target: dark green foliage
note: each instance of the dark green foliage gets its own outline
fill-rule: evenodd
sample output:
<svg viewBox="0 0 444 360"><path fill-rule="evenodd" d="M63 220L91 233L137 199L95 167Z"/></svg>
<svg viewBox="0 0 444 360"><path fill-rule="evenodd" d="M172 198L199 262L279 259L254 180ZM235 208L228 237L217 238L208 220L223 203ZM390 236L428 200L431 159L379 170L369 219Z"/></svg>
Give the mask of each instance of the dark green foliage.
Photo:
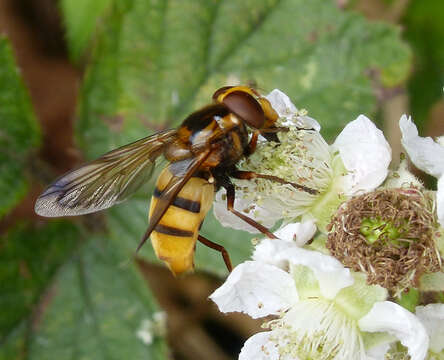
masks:
<svg viewBox="0 0 444 360"><path fill-rule="evenodd" d="M26 193L28 181L25 176L24 168L30 151L38 145L40 137L38 126L34 117L29 97L21 78L20 74L20 70L16 67L11 48L7 40L0 35L0 152L0 218L17 204Z"/></svg>

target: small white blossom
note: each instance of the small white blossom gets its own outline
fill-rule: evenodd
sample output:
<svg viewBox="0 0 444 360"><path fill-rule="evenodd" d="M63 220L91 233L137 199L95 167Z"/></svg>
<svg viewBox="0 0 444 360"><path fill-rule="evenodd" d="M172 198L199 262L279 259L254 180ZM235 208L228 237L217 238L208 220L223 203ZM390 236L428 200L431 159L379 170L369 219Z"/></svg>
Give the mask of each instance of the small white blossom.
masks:
<svg viewBox="0 0 444 360"><path fill-rule="evenodd" d="M142 320L141 324L136 334L137 336L144 344L149 345L153 343L155 336L164 336L166 332L166 312L160 311L153 314L152 318L147 318Z"/></svg>
<svg viewBox="0 0 444 360"><path fill-rule="evenodd" d="M428 137L425 138L418 135L418 131L413 121L404 114L401 118L399 123L402 135L402 144L414 165L428 174L433 176L438 179L436 198L437 204L437 217L442 227L444 227L444 146L441 139L435 142L432 138Z"/></svg>
<svg viewBox="0 0 444 360"><path fill-rule="evenodd" d="M309 359L340 359L383 360L389 344L398 339L407 349L412 360L424 360L428 347L428 337L424 327L415 315L398 305L385 300L387 296L386 290L378 286L367 286L363 275L353 274L333 257L301 248L290 239L280 240L263 239L256 248L254 259L238 265L229 276L226 282L210 296L222 312L241 311L255 318L273 315L274 319L263 324L268 331L258 333L247 340L239 356L239 360L268 359L272 360ZM378 340L368 350L364 343L373 336L378 336ZM268 250L268 258L264 255Z"/></svg>
<svg viewBox="0 0 444 360"><path fill-rule="evenodd" d="M283 219L285 224L293 222L301 216L303 220L314 219L321 230L325 229L331 215L347 197L373 190L383 182L388 173L388 166L391 160L391 150L381 131L367 118L363 114L348 124L337 138L333 145L329 146L319 132L320 126L315 120L307 116L305 111L298 110L286 95L278 90L273 90L267 97L280 117L280 125L288 127L290 131L279 133L280 144L264 141L260 142L256 152L240 164L241 169L278 177L290 182L305 186L319 193L315 194L296 189L290 184L283 185L267 180L235 180L236 196L234 207L267 227L274 225L278 220ZM214 214L223 225L255 233L258 231L226 210L225 190L221 189L216 196L214 207Z"/></svg>

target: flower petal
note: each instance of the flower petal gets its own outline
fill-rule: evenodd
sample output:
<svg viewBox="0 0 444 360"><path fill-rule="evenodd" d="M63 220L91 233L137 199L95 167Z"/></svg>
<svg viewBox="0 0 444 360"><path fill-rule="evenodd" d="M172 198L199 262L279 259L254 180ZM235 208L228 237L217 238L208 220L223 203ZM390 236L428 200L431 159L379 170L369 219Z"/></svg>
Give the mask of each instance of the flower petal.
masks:
<svg viewBox="0 0 444 360"><path fill-rule="evenodd" d="M277 237L283 240L294 242L299 246L303 246L307 242L312 239L317 229L314 220L307 220L307 221L288 224L278 230L274 233Z"/></svg>
<svg viewBox="0 0 444 360"><path fill-rule="evenodd" d="M288 269L288 259L282 259L281 254L286 252L293 247L297 246L293 241L289 241L276 239L270 239L266 238L261 240L259 244L256 246L252 256L253 260L273 265L282 269Z"/></svg>
<svg viewBox="0 0 444 360"><path fill-rule="evenodd" d="M401 130L402 136L401 142L414 165L425 172L437 178L444 174L444 147L429 137L426 138L418 136L418 131L414 123L412 122L411 117L407 118L407 116L403 115L400 120L399 125Z"/></svg>
<svg viewBox="0 0 444 360"><path fill-rule="evenodd" d="M349 269L343 267L343 266L338 260L333 257L316 251L312 251L300 248L293 248L285 252L280 254L281 259L287 259L291 264L308 266L311 269L318 280L321 294L328 299L333 299L341 289L352 285L354 281Z"/></svg>
<svg viewBox="0 0 444 360"><path fill-rule="evenodd" d="M258 318L272 314L277 314L281 311L288 309L294 303L298 300L297 292L294 281L288 273L274 266L255 261L247 261L237 266L230 274L224 284L213 293L210 297L218 306L220 311L225 312L231 312L235 311L245 313L254 318Z"/></svg>
<svg viewBox="0 0 444 360"><path fill-rule="evenodd" d="M430 304L426 306L420 306L416 307L416 314L419 318L422 323L425 327L430 338L430 349L437 353L441 352L444 348L444 304Z"/></svg>
<svg viewBox="0 0 444 360"><path fill-rule="evenodd" d="M413 175L410 171L408 167L408 161L405 157L399 164L398 169L390 171L390 173L384 184L384 188L396 188L409 187L413 186L419 188L423 188L423 185L420 180Z"/></svg>
<svg viewBox="0 0 444 360"><path fill-rule="evenodd" d="M417 317L406 309L395 303L388 301L376 302L368 314L359 320L359 326L362 331L373 332L386 332L398 338L402 344L408 348L408 352L412 360L424 360L428 350L429 340L426 330Z"/></svg>
<svg viewBox="0 0 444 360"><path fill-rule="evenodd" d="M216 193L215 200L213 204L213 212L216 218L223 226L232 228L234 229L247 231L251 233L259 233L259 231L231 212L227 210L226 191L222 189ZM234 208L239 211L252 218L263 225L268 228L272 227L276 221L280 219L283 216L271 212L254 204L248 199L244 199L240 190L236 192L236 196L234 204ZM251 210L247 213L241 210L249 208Z"/></svg>
<svg viewBox="0 0 444 360"><path fill-rule="evenodd" d="M286 118L291 118L296 115L298 110L287 95L278 89L273 89L269 94L265 96L266 98L271 104L274 110L278 113L279 117Z"/></svg>
<svg viewBox="0 0 444 360"><path fill-rule="evenodd" d="M357 119L346 125L346 126L336 139L333 145L333 149L338 150L345 167L349 172L345 177L345 191L349 196L357 193L370 191L374 189L382 183L388 174L388 169L391 159L391 149L382 132L364 115L360 115Z"/></svg>
<svg viewBox="0 0 444 360"><path fill-rule="evenodd" d="M366 360L384 360L386 359L385 355L389 349L390 348L390 344L388 341L387 343L383 343L378 345L371 348L366 351Z"/></svg>
<svg viewBox="0 0 444 360"><path fill-rule="evenodd" d="M247 340L244 345L239 356L239 360L279 360L280 356L278 348L274 342L270 341L270 337L273 333L269 331L267 332L261 332L254 335Z"/></svg>
<svg viewBox="0 0 444 360"><path fill-rule="evenodd" d="M308 129L313 129L320 132L321 127L319 123L314 119L308 116L301 114L299 114L298 110L287 95L278 89L273 89L266 97L271 104L274 110L278 113L279 117L287 120L288 122L284 122L284 125L295 125L301 128Z"/></svg>
<svg viewBox="0 0 444 360"><path fill-rule="evenodd" d="M341 289L352 285L354 281L349 269L344 268L342 264L332 256L326 255L316 251L311 251L298 247L295 243L277 239L263 239L256 247L253 258L258 261L270 263L282 268L288 267L288 264L299 265L303 265L309 267L313 272L319 283L321 295L332 300Z"/></svg>
<svg viewBox="0 0 444 360"><path fill-rule="evenodd" d="M437 214L438 220L441 226L444 227L444 174L438 179L437 188L436 198L437 202Z"/></svg>

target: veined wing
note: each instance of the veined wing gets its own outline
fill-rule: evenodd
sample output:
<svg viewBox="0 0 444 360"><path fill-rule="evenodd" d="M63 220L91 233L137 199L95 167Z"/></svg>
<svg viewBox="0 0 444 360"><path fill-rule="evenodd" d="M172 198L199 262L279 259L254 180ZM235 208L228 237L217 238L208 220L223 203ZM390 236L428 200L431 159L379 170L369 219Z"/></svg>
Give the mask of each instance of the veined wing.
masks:
<svg viewBox="0 0 444 360"><path fill-rule="evenodd" d="M170 170L174 167L173 175L157 200L156 205L150 217L148 229L146 231L141 241L138 246L137 252L149 237L151 233L159 222L180 191L192 176L199 168L209 156L212 150L206 150L195 157L177 162L170 165Z"/></svg>
<svg viewBox="0 0 444 360"><path fill-rule="evenodd" d="M149 180L153 172L156 158L163 153L164 147L175 139L176 130L167 130L147 137L109 152L97 159L84 165L77 169L59 178L43 192L37 200L35 206L35 210L37 214L48 217L71 216L95 212L112 206L127 199L131 195L144 183Z"/></svg>

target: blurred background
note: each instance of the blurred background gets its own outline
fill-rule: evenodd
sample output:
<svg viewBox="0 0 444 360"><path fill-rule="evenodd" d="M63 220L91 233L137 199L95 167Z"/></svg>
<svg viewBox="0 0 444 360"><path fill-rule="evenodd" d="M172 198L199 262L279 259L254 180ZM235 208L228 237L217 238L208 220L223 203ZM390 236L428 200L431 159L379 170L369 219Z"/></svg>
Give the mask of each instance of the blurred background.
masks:
<svg viewBox="0 0 444 360"><path fill-rule="evenodd" d="M155 259L150 244L146 244L135 261L135 249L147 225L147 211L153 182L128 202L101 213L66 219L45 219L34 214L33 207L36 198L48 183L70 169L107 151L162 129L177 126L189 112L208 102L213 91L226 84L253 83L263 92L278 88L287 93L298 108L304 108L322 124L322 134L331 142L346 123L364 113L383 129L393 148L395 163L400 151L397 123L403 113L411 114L422 135L435 136L444 134L444 2L435 0L310 0L169 0L0 0L0 359L236 359L244 341L260 329L260 323L240 314L221 315L207 298L221 283L227 272L219 253L198 245L196 251L196 273L176 279ZM224 228L209 214L201 232L208 238L226 246L235 265L250 257L252 235ZM166 313L166 329L162 320Z"/></svg>

